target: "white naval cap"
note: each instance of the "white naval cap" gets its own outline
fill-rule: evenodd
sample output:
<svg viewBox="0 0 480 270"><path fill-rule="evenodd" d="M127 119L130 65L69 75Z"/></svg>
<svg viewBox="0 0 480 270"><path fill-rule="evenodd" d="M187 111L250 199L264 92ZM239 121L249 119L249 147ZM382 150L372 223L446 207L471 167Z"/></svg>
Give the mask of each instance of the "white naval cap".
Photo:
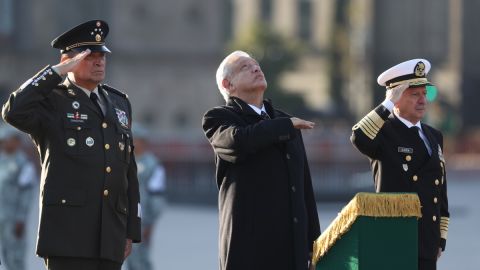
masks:
<svg viewBox="0 0 480 270"><path fill-rule="evenodd" d="M385 71L377 77L377 81L380 86L385 86L389 89L404 83L408 83L412 87L428 85L432 84L427 80L426 76L430 70L431 66L430 62L425 59L413 59L401 63L394 66Z"/></svg>

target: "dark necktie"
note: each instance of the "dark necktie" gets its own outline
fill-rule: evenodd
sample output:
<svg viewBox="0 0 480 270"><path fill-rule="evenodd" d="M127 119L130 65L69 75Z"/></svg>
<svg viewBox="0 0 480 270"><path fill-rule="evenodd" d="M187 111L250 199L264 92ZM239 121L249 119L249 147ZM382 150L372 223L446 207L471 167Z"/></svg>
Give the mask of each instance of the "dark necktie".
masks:
<svg viewBox="0 0 480 270"><path fill-rule="evenodd" d="M261 116L264 120L268 120L271 119L269 115L264 111L261 111Z"/></svg>
<svg viewBox="0 0 480 270"><path fill-rule="evenodd" d="M415 132L417 136L422 142L425 147L425 149L430 156L431 154L431 152L428 146L427 147L428 142L424 140L423 139L420 135L420 128L417 126L413 126L409 129L411 129Z"/></svg>
<svg viewBox="0 0 480 270"><path fill-rule="evenodd" d="M103 112L98 102L98 97L96 93L92 92L91 91L90 98L90 99L93 103L102 116L103 116Z"/></svg>

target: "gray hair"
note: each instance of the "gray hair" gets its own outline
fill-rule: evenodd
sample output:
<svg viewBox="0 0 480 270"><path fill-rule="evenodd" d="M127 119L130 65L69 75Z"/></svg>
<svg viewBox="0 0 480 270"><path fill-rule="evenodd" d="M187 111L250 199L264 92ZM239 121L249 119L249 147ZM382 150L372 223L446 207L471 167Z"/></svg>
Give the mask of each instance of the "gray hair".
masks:
<svg viewBox="0 0 480 270"><path fill-rule="evenodd" d="M243 51L238 50L231 53L226 57L223 60L219 66L216 73L216 82L220 92L226 101L228 100L230 94L229 94L228 90L224 88L222 82L224 79L229 77L232 73L232 69L230 68L231 64L230 60L234 57L246 57L251 58L251 56L247 53Z"/></svg>

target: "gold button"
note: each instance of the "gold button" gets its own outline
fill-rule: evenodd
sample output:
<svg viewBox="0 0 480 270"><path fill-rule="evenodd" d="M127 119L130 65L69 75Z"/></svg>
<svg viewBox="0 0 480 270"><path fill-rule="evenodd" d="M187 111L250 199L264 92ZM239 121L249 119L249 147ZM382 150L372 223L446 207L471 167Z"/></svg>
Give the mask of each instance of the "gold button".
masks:
<svg viewBox="0 0 480 270"><path fill-rule="evenodd" d="M64 200L63 198L61 201L62 204L65 204L66 202L65 198Z"/></svg>
<svg viewBox="0 0 480 270"><path fill-rule="evenodd" d="M411 161L412 157L409 155L408 154L405 158L406 161Z"/></svg>
<svg viewBox="0 0 480 270"><path fill-rule="evenodd" d="M432 218L434 222L438 219L436 218L438 217L434 216Z"/></svg>
<svg viewBox="0 0 480 270"><path fill-rule="evenodd" d="M105 197L108 196L109 192L106 188L103 193L103 194Z"/></svg>
<svg viewBox="0 0 480 270"><path fill-rule="evenodd" d="M105 148L107 151L110 147L110 145L109 144L105 144Z"/></svg>
<svg viewBox="0 0 480 270"><path fill-rule="evenodd" d="M79 125L79 127L77 127L77 130L80 131L82 129Z"/></svg>
<svg viewBox="0 0 480 270"><path fill-rule="evenodd" d="M412 179L414 180L412 181L417 181L418 180L418 176L416 175L414 175Z"/></svg>
<svg viewBox="0 0 480 270"><path fill-rule="evenodd" d="M111 172L111 167L109 166L107 167L106 168L106 172L109 173Z"/></svg>
<svg viewBox="0 0 480 270"><path fill-rule="evenodd" d="M105 123L102 123L102 126L103 128L107 128L108 124L107 126L107 123L103 122Z"/></svg>
<svg viewBox="0 0 480 270"><path fill-rule="evenodd" d="M438 186L440 182L437 178L435 181L435 185L437 185Z"/></svg>
<svg viewBox="0 0 480 270"><path fill-rule="evenodd" d="M434 201L435 205L438 201L437 197L434 197L433 203Z"/></svg>

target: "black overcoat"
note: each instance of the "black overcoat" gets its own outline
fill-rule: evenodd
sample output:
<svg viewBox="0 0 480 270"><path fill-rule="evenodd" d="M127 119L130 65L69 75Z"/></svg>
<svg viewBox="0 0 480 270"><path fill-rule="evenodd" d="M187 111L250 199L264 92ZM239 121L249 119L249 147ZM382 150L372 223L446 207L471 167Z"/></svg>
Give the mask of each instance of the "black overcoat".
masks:
<svg viewBox="0 0 480 270"><path fill-rule="evenodd" d="M42 168L40 190L40 214L37 244L37 254L42 257L57 256L110 259L119 262L123 261L126 237L136 242L140 242L140 211L137 172L133 149L131 129L131 107L126 95L108 86L99 85L99 91L106 101L106 114L104 118L85 93L67 80L61 85L62 78L48 66L10 95L9 100L3 105L2 115L5 121L30 135L38 150Z"/></svg>
<svg viewBox="0 0 480 270"><path fill-rule="evenodd" d="M230 270L281 269L306 269L313 243L320 234L320 229L310 174L301 132L294 128L288 115L273 108L270 103L264 102L267 111L272 120L263 120L248 104L237 98L231 97L225 106L214 107L203 116L203 129L215 152L216 170L216 178L219 191L219 215L220 227L219 235L220 269Z"/></svg>
<svg viewBox="0 0 480 270"><path fill-rule="evenodd" d="M418 134L418 130L414 128L409 128L403 123L382 104L372 111L353 127L353 132L351 138L352 143L364 154L369 157L374 178L376 192L416 192L420 199L422 216L419 220L418 228L419 246L419 257L425 259L436 259L439 248L445 249L449 220L446 173L445 168L445 160L443 156L443 136L439 131L428 125L421 124L423 132L426 136L432 151L431 155L428 154L425 144Z"/></svg>

